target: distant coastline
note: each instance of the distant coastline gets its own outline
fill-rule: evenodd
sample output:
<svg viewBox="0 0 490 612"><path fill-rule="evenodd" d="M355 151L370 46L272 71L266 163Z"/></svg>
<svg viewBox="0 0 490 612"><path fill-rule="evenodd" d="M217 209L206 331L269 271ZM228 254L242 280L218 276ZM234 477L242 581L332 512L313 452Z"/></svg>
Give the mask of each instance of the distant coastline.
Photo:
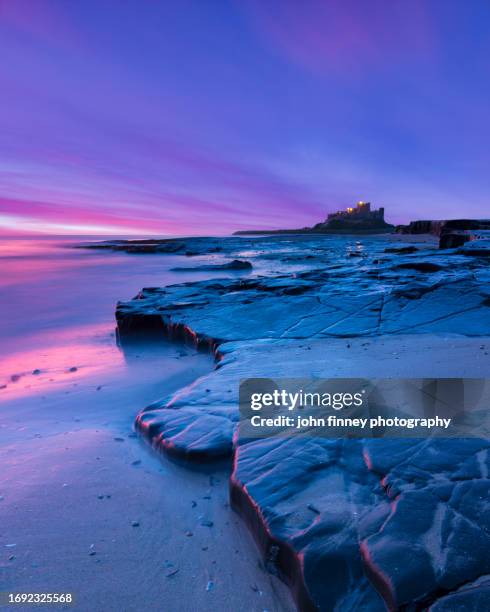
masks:
<svg viewBox="0 0 490 612"><path fill-rule="evenodd" d="M314 234L337 235L349 235L353 234L358 235L365 235L380 234L393 233L395 229L394 226L389 226L385 228L343 228L331 229L325 228L319 229L313 228L291 229L265 230L242 230L234 232L233 235L262 235L285 234L291 234L295 235L302 234Z"/></svg>
<svg viewBox="0 0 490 612"><path fill-rule="evenodd" d="M234 235L281 234L367 234L388 233L395 230L395 226L385 222L384 217L384 208L382 207L377 210L371 209L371 202L359 201L355 207L348 207L344 210L328 214L327 218L311 227L306 227L299 229L283 229L267 231L257 230L244 230L236 232Z"/></svg>
<svg viewBox="0 0 490 612"><path fill-rule="evenodd" d="M457 248L462 246L467 242L489 240L490 230L490 219L482 219L416 220L404 225L394 225L384 222L384 207L372 211L370 202L359 201L356 207L349 207L344 210L329 214L325 221L318 223L311 227L305 227L298 229L258 230L241 230L232 234L238 236L257 235L353 235L367 235L392 233L401 234L427 234L439 237L439 248Z"/></svg>

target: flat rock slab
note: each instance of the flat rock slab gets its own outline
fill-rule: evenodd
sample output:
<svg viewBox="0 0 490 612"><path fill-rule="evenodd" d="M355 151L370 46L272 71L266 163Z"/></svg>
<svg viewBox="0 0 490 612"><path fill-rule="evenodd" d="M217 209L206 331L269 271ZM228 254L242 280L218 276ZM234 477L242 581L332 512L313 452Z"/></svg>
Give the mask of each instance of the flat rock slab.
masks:
<svg viewBox="0 0 490 612"><path fill-rule="evenodd" d="M250 526L263 550L268 568L285 576L303 609L381 610L427 608L472 610L484 600L488 605L489 543L489 444L483 440L335 440L294 438L241 440L238 423L238 386L240 379L254 377L292 377L487 376L490 371L490 271L486 260L415 244L401 252L386 239L267 240L254 242L253 255L249 243L221 240L225 256L251 259L255 268L268 264L264 274L145 289L132 301L119 304L116 313L122 345L137 334L159 334L215 352L217 368L174 396L151 405L138 416L137 425L157 447L176 455L205 461L234 452L234 466L231 481L231 501Z"/></svg>

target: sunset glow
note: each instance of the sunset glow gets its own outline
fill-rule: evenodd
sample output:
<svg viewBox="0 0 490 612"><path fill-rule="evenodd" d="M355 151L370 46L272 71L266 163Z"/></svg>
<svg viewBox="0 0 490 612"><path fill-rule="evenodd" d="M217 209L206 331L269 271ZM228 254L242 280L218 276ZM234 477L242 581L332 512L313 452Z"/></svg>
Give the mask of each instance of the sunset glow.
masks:
<svg viewBox="0 0 490 612"><path fill-rule="evenodd" d="M462 2L400 3L309 0L305 3L281 1L138 3L61 2L43 0L0 3L0 51L7 59L1 70L0 157L0 233L187 234L224 234L234 230L311 225L362 197L386 208L389 222L399 223L418 218L479 217L488 215L487 188L490 83L488 73L490 6L483 0L474 1L470 12Z"/></svg>

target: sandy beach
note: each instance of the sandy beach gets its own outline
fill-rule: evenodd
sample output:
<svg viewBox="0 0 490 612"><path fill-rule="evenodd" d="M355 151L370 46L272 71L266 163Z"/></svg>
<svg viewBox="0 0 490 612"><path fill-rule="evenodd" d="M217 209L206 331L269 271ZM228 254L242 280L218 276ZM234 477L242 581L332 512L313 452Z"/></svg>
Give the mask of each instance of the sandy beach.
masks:
<svg viewBox="0 0 490 612"><path fill-rule="evenodd" d="M178 359L178 348L166 348L168 368L164 376L151 368L151 354L141 358L128 381L127 370L89 377L65 374L66 381L40 396L33 387L31 397L3 402L1 461L3 467L0 487L2 523L0 533L2 590L41 592L73 592L77 610L103 610L210 610L246 607L250 610L292 610L287 589L279 580L264 571L255 544L240 519L228 507L228 464L189 469L156 454L133 434L134 408L189 383L212 366L209 357L195 354Z"/></svg>
<svg viewBox="0 0 490 612"><path fill-rule="evenodd" d="M76 610L124 610L215 610L288 611L342 605L349 609L383 610L389 597L369 574L371 561L365 552L375 536L382 540L375 552L388 567L393 543L420 541L436 556L437 520L422 535L403 528L404 510L397 513L383 484L393 477L410 504L412 493L431 501L440 481L457 490L453 464L433 459L446 449L425 445L420 454L420 492L413 492L409 464L399 473L389 462L404 446L387 439L384 448L338 440L299 444L295 441L232 439L237 421L237 395L240 379L252 377L383 378L412 377L486 377L490 366L486 295L483 288L486 270L478 261L467 275L465 258L457 253L441 254L425 236L412 241L410 252L400 251L395 237L362 239L226 239L216 252L216 239L192 239L178 249L194 249L195 256L156 253L137 255L120 252L73 249L74 243L3 244L0 251L13 272L2 279L1 293L10 315L0 362L1 407L0 552L0 590L74 593ZM485 448L457 443L449 449L467 463L462 479L485 477ZM395 525L392 538L364 530L383 515ZM471 534L474 565L482 562L481 529L476 524ZM341 562L357 581L353 589L349 572L335 581L325 579ZM227 267L229 261L251 259L250 270ZM470 573L465 583L484 597L486 592ZM432 275L418 269L426 261L435 262ZM480 477L471 476L473 456L477 457ZM467 499L482 500L478 487ZM186 265L185 280L174 270ZM458 513L472 512L473 502ZM410 589L420 584L410 576ZM115 330L115 310L120 343Z"/></svg>
<svg viewBox="0 0 490 612"><path fill-rule="evenodd" d="M116 346L113 315L115 303L126 291L131 295L151 277L172 279L172 258L165 257L142 261L124 255L102 263L98 256L53 245L21 241L20 247L6 240L1 249L11 273L2 279L2 299L10 305L10 325L2 330L4 340L0 365L1 380L0 513L0 590L40 592L73 592L76 610L211 610L243 607L256 612L294 610L287 587L264 569L260 554L247 528L228 505L229 463L185 467L157 454L133 432L134 419L139 409L186 386L214 368L212 357L172 343L135 346L123 351Z"/></svg>

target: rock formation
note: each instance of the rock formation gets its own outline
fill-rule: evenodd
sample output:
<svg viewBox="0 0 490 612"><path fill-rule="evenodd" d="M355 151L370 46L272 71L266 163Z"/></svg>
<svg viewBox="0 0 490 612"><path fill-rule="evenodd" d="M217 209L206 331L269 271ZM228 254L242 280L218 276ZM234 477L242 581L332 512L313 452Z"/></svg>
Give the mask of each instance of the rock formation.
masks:
<svg viewBox="0 0 490 612"><path fill-rule="evenodd" d="M288 438L242 439L238 423L237 394L239 379L257 376L265 377L357 375L372 363L362 360L364 344L383 339L372 357L382 371L397 372L397 354L408 336L418 338L412 347L421 355L399 370L406 375L423 376L428 367L434 376L457 375L460 360L455 355L452 372L437 370L435 337L424 344L424 334L441 334L444 355L449 349L445 337L484 336L490 331L490 271L483 260L419 245L404 252L394 252L385 239L366 238L362 241L309 238L287 244L280 239L254 242L260 260L288 266L302 264L303 270L237 279L227 278L142 290L133 301L118 304L116 315L122 345L141 333L159 334L215 353L217 369L189 387L146 408L137 418L137 428L158 448L178 456L204 461L232 454L235 460L230 483L231 504L246 520L262 549L267 567L288 581L301 609L382 611L388 609L474 610L488 607L490 564L489 481L490 457L488 440L339 440ZM235 238L221 243L228 256L237 256ZM348 257L354 251L362 256Z"/></svg>

